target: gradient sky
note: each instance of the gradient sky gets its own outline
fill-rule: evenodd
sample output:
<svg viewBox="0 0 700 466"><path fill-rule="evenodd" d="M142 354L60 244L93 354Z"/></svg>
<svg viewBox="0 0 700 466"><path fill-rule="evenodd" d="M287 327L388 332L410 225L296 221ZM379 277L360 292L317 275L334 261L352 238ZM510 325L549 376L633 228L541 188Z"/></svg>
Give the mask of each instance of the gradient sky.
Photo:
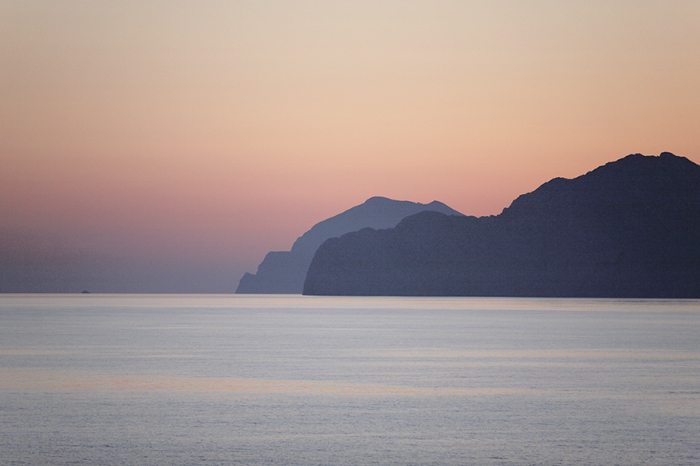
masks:
<svg viewBox="0 0 700 466"><path fill-rule="evenodd" d="M666 150L700 163L700 3L696 1L219 1L5 1L0 2L0 242L0 291L140 291L233 292L243 272L254 272L268 250L288 250L296 238L316 223L377 195L426 203L437 199L468 215L497 214L518 196L557 176L571 178L634 152L655 155Z"/></svg>

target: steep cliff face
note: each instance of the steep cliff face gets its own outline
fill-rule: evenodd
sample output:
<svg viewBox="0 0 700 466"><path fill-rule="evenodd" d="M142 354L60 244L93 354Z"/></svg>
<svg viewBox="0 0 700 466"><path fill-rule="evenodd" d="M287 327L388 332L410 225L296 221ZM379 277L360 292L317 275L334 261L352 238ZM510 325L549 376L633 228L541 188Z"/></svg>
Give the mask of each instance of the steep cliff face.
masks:
<svg viewBox="0 0 700 466"><path fill-rule="evenodd" d="M700 297L700 167L684 158L663 152L658 158L636 154L608 164L572 180L557 178L518 198L497 217L452 217L434 213L423 213L406 218L396 228L376 231L367 229L327 241L318 250L309 268L304 288L304 294L339 295L408 295L606 297L671 298Z"/></svg>
<svg viewBox="0 0 700 466"><path fill-rule="evenodd" d="M295 241L290 251L276 251L268 253L260 265L256 274L244 274L235 293L251 293L270 294L277 293L298 294L302 292L307 270L318 247L328 239L367 227L378 229L396 226L405 217L424 211L435 211L450 215L461 215L460 213L437 201L426 204L404 201L398 201L380 197L372 197L364 203L315 225Z"/></svg>

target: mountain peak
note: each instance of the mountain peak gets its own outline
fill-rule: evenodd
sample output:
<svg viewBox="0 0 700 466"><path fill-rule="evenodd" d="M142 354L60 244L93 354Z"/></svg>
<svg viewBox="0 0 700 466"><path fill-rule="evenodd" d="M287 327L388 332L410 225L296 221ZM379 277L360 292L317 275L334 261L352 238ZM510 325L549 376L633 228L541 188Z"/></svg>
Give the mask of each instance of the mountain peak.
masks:
<svg viewBox="0 0 700 466"><path fill-rule="evenodd" d="M395 201L386 197L380 196L373 196L366 200L363 204L375 204L379 203L398 202L402 202L400 201Z"/></svg>

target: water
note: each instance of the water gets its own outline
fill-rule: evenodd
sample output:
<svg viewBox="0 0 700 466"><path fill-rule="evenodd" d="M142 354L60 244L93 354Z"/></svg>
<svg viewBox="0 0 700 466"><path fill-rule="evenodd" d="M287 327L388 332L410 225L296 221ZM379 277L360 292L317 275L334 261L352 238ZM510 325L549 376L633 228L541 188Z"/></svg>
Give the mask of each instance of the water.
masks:
<svg viewBox="0 0 700 466"><path fill-rule="evenodd" d="M69 295L0 295L0 465L209 465L240 464L301 465L700 465L700 301L549 300L543 299L401 298L334 298L285 296Z"/></svg>

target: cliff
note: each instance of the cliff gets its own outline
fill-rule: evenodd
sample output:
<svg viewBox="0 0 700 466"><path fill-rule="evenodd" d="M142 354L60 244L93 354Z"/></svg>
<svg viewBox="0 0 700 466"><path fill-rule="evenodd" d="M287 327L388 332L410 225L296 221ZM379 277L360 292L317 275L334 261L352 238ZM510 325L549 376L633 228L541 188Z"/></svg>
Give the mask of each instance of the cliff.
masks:
<svg viewBox="0 0 700 466"><path fill-rule="evenodd" d="M451 215L462 215L439 201L426 204L404 201L398 201L380 197L374 197L361 204L315 225L295 241L290 251L270 251L259 266L256 274L246 273L240 281L236 293L252 293L269 294L278 293L301 294L308 267L318 247L328 239L367 227L378 229L394 227L405 217L424 211L433 211Z"/></svg>
<svg viewBox="0 0 700 466"><path fill-rule="evenodd" d="M497 217L456 217L430 212L407 217L393 229L378 230L366 229L326 241L318 250L309 268L303 294L334 295L498 296L664 298L700 298L700 167L685 158L665 152L656 158L637 154L609 163L575 179L555 178L533 192L520 196Z"/></svg>

